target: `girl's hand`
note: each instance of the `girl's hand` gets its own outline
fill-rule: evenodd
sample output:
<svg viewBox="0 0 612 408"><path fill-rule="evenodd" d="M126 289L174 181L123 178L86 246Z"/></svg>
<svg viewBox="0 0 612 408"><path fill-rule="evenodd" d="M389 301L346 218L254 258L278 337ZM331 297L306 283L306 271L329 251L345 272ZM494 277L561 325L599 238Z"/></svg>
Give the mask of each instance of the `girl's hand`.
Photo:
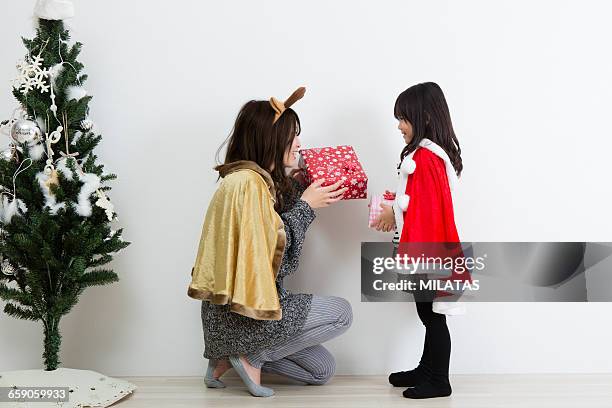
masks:
<svg viewBox="0 0 612 408"><path fill-rule="evenodd" d="M377 231L390 232L395 228L395 219L392 207L388 205L382 204L380 206L382 210L381 214L374 222L374 226Z"/></svg>
<svg viewBox="0 0 612 408"><path fill-rule="evenodd" d="M326 187L321 187L321 184L326 180L320 179L310 185L302 194L301 199L309 204L311 208L317 208L326 207L342 199L343 194L349 189L347 187L339 189L339 188L343 181L341 180L334 184Z"/></svg>

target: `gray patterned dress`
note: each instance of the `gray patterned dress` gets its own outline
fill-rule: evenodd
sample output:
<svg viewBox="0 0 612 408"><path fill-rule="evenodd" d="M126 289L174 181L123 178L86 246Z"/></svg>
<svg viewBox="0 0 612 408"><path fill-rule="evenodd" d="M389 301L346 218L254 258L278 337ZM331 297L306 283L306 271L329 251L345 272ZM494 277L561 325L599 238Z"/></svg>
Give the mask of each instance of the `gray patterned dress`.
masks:
<svg viewBox="0 0 612 408"><path fill-rule="evenodd" d="M294 294L283 288L283 279L297 270L301 251L307 229L316 216L313 209L304 201L299 198L304 188L299 182L293 181L298 193L286 201L285 208L280 214L283 221L287 240L276 282L277 289L282 310L282 319L277 321L265 320L257 320L234 313L229 310L229 305L215 305L202 300L201 314L205 346L204 357L208 359L220 359L232 355L245 355L260 351L282 342L293 336L302 329L311 306L312 294Z"/></svg>

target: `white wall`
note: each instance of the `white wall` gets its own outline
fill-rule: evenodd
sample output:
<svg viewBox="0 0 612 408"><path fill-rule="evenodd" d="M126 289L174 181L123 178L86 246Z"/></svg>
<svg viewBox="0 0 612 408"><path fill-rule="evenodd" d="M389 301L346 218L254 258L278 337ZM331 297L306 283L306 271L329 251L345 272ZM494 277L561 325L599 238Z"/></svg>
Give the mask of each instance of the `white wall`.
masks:
<svg viewBox="0 0 612 408"><path fill-rule="evenodd" d="M303 143L312 146L352 143L370 176L370 191L376 192L393 185L395 162L403 144L391 111L398 92L419 81L435 80L444 88L462 147L465 170L455 201L460 235L466 241L612 241L609 172L610 149L609 102L612 97L609 15L612 7L604 2L514 0L510 2L466 1L239 1L75 1L78 16L70 22L73 37L85 44L81 59L91 77L86 87L94 96L90 113L105 136L99 152L104 162L120 176L111 196L131 245L113 264L121 278L120 284L87 290L75 310L62 322L64 367L96 369L110 375L197 375L204 367L199 302L185 296L205 210L215 187L214 152L228 133L240 105L251 98L285 97L298 85L308 86L307 96L295 106L303 122ZM612 336L606 317L612 304L550 304L470 304L468 315L449 319L454 342L451 370L456 373L573 372L612 372L612 355L607 352ZM292 289L347 297L354 306L355 324L345 336L328 343L338 359L338 373L380 374L417 364L424 335L412 304L359 303L359 242L389 238L367 228L367 204L364 199L321 210L308 235L299 275L291 280ZM0 116L8 116L14 107L9 81L15 74L14 63L25 53L18 37L29 34L32 1L4 0L1 11ZM41 367L41 326L2 316L0 322L0 370Z"/></svg>

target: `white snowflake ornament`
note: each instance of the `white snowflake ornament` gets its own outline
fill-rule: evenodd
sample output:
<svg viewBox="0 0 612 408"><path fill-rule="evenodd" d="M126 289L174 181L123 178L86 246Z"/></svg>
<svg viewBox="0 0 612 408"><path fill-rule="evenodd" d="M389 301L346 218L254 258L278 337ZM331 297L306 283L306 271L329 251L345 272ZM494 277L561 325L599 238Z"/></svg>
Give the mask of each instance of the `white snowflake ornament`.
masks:
<svg viewBox="0 0 612 408"><path fill-rule="evenodd" d="M112 221L113 216L114 212L114 206L110 201L106 195L102 190L97 190L96 193L98 199L95 204L97 206L105 210L109 221Z"/></svg>
<svg viewBox="0 0 612 408"><path fill-rule="evenodd" d="M21 91L21 93L25 95L30 91L37 89L43 93L49 91L51 84L47 83L49 76L49 70L43 68L43 58L39 56L30 57L29 56L24 60L17 63L17 68L19 72L18 76L13 82L13 86Z"/></svg>

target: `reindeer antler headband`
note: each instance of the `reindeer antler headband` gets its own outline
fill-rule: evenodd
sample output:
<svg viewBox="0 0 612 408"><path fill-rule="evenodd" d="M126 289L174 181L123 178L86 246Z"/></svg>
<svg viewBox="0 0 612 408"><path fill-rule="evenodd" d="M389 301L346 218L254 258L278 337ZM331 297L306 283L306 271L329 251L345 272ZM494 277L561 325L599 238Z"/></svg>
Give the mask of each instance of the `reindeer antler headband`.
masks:
<svg viewBox="0 0 612 408"><path fill-rule="evenodd" d="M270 98L270 104L275 111L275 115L273 123L277 123L276 122L284 112L287 109L291 107L294 103L303 98L306 91L306 87L301 87L294 91L288 99L282 102L273 97Z"/></svg>

